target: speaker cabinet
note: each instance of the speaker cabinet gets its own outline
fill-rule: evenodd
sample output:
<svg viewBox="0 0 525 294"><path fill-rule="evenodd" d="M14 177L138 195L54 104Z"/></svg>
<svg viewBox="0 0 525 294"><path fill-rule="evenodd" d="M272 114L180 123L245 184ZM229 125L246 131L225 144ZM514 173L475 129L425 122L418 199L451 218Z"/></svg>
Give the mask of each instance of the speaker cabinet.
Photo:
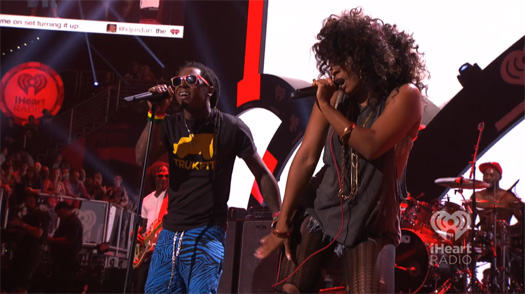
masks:
<svg viewBox="0 0 525 294"><path fill-rule="evenodd" d="M254 257L254 252L260 245L260 239L270 233L271 220L248 220L244 222L242 232L242 240L240 250L240 255L238 281L238 293L273 293L272 285L276 282L278 267L278 253L277 251L265 259L261 260Z"/></svg>
<svg viewBox="0 0 525 294"><path fill-rule="evenodd" d="M225 253L223 265L223 270L217 291L217 292L222 294L237 293L237 285L239 270L239 266L238 268L240 254L239 250L241 241L243 223L242 219L237 221L229 221L225 244Z"/></svg>

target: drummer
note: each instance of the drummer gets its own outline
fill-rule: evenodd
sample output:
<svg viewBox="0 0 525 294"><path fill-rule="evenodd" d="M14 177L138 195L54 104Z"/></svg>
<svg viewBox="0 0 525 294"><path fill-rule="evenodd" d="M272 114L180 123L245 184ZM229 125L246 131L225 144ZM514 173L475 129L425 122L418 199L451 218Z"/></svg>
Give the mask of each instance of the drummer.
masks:
<svg viewBox="0 0 525 294"><path fill-rule="evenodd" d="M496 220L505 221L505 225L509 225L513 215L519 221L518 225L521 225L521 202L513 192L500 188L499 183L502 177L502 168L498 162L487 162L480 165L479 168L483 175L483 181L490 185L482 190L475 192L477 212L480 218L480 222L479 225L481 230L486 231L492 230L494 221L493 216L495 212Z"/></svg>

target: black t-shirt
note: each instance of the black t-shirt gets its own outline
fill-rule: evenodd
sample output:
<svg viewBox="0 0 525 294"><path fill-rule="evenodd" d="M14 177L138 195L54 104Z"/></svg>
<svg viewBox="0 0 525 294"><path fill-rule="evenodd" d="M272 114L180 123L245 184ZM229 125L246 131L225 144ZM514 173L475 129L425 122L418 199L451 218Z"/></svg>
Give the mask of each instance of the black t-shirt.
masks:
<svg viewBox="0 0 525 294"><path fill-rule="evenodd" d="M243 158L257 151L249 128L237 117L214 110L209 119L202 121L189 121L185 120L182 113L167 116L163 123L161 135L161 139L166 146L169 156L169 167L168 212L163 219L163 227L172 231L181 231L209 224L225 225L227 218L227 202L229 198L232 171L236 156Z"/></svg>
<svg viewBox="0 0 525 294"><path fill-rule="evenodd" d="M83 226L79 218L74 214L69 217L64 219L60 219L60 224L53 236L57 238L64 237L73 243L67 245L61 244L50 244L54 260L55 259L62 260L64 261L69 259L73 260L77 258L77 256L80 251L82 247L83 230Z"/></svg>
<svg viewBox="0 0 525 294"><path fill-rule="evenodd" d="M48 230L51 219L48 213L39 208L36 208L23 217L22 220L27 224L33 227L41 228L43 229L43 233L40 238L36 238L29 234L28 233L22 234L21 238L17 246L23 248L23 250L30 250L43 249L43 245L45 245L47 241Z"/></svg>

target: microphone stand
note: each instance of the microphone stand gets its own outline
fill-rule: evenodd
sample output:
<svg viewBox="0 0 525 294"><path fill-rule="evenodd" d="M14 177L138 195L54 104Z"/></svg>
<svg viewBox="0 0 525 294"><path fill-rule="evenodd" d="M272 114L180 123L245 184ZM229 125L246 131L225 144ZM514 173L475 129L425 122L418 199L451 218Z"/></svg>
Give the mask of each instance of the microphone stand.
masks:
<svg viewBox="0 0 525 294"><path fill-rule="evenodd" d="M477 278L476 275L476 254L473 248L475 243L475 223L477 215L476 201L476 190L475 171L477 154L481 138L482 133L484 129L484 122L479 122L478 127L479 133L477 142L475 148L475 150L471 164L470 178L472 179L473 184L472 188L474 192L472 196L472 207L471 230L471 242L472 246L471 257L471 263L472 261L470 272L471 272L471 276L470 285L471 291L475 291L475 286Z"/></svg>
<svg viewBox="0 0 525 294"><path fill-rule="evenodd" d="M140 213L144 196L144 189L147 173L147 169L149 165L149 153L152 136L153 122L150 122L148 130L148 135L145 154L144 163L142 169L142 175L140 187L139 192L139 198L135 210L135 214L133 226L133 232L130 251L128 261L123 292L123 293L127 293L130 283L136 244L137 239L138 235L138 229L141 222L142 218ZM151 100L152 105L151 110L151 117L154 119L157 108L157 101Z"/></svg>
<svg viewBox="0 0 525 294"><path fill-rule="evenodd" d="M521 226L520 224L521 232L521 237L518 241L518 245L521 241L521 262L520 267L521 265L522 274L521 278L522 283L518 282L520 288L522 292L525 286L525 243L524 239L525 233L525 205L521 200L515 193L509 193L517 200L519 204L519 209L521 213ZM516 186L519 181L519 179L508 189L507 189L506 193L510 191Z"/></svg>

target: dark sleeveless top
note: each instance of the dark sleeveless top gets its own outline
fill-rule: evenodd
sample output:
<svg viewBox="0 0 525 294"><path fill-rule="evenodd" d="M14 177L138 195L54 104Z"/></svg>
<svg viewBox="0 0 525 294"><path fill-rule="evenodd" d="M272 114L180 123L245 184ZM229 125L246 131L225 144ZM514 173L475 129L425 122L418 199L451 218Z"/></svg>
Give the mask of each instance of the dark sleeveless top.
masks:
<svg viewBox="0 0 525 294"><path fill-rule="evenodd" d="M399 242L401 233L399 223L400 214L399 205L401 194L401 181L396 181L395 148L392 148L375 160L369 161L359 155L359 166L358 177L359 183L357 195L353 199L343 200L344 228L336 240L340 243L352 247L369 238L388 237L396 246ZM341 173L341 144L337 135L330 126L327 138L323 159L325 165L312 179L307 193L313 201L305 210L320 223L324 233L334 238L340 230L341 224L341 201L338 195L339 188L338 173ZM369 128L384 110L384 103L375 107L368 106L361 110L357 118L357 125L362 126L368 118L365 127ZM344 195L348 195L349 179L344 187ZM345 176L349 178L349 165L345 169ZM346 153L350 154L349 146ZM349 156L346 162L350 161Z"/></svg>

